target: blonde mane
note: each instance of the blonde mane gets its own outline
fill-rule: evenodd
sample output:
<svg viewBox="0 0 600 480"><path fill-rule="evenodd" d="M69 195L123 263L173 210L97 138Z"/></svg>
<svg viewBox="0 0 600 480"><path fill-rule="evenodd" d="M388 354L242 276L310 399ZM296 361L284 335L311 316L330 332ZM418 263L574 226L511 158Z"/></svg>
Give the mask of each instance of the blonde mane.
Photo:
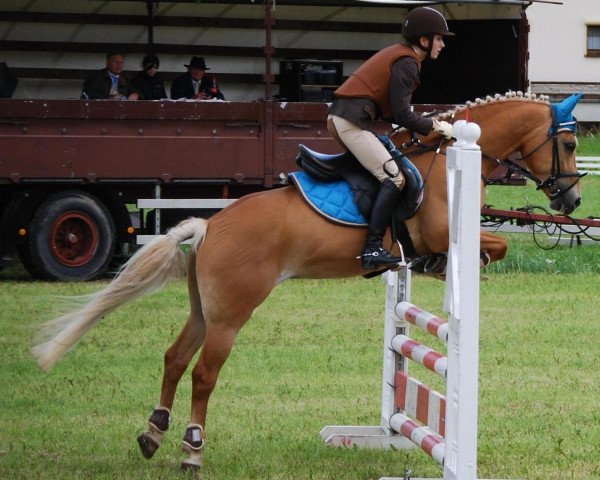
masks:
<svg viewBox="0 0 600 480"><path fill-rule="evenodd" d="M465 105L460 105L455 108L437 115L434 118L441 120L452 118L458 113L467 110L494 103L516 101L523 101L541 103L549 105L549 97L544 95L537 96L536 94L524 93L520 91L509 91L503 95L497 94L492 97L488 95L485 99L477 98L473 101L467 101Z"/></svg>

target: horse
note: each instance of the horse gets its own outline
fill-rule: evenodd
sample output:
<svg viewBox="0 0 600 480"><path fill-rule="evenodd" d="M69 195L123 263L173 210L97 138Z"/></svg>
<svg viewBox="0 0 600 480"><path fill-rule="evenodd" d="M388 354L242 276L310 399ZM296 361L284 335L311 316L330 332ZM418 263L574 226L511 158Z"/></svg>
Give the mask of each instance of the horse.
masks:
<svg viewBox="0 0 600 480"><path fill-rule="evenodd" d="M200 469L206 441L205 426L208 402L220 372L231 351L239 331L276 285L290 278L340 278L364 274L359 258L367 230L332 223L313 211L292 186L246 195L208 219L190 218L173 227L166 235L158 237L135 253L111 282L84 306L46 324L32 353L43 370L47 371L95 325L108 313L126 302L162 287L167 281L187 275L190 308L187 320L176 340L164 353L164 370L159 403L149 418L148 427L137 439L143 456L150 459L159 448L167 431L177 385L196 352L202 350L192 370L191 417L183 439L183 449L187 456L181 464L184 469ZM577 139L573 128L562 128L548 99L513 93L480 100L438 115L438 119L463 120L468 116L481 127L480 145L482 153L481 205L485 198L485 181L501 163L530 177L548 197L553 208L564 213L571 213L581 203L579 178L575 154ZM446 142L437 132L418 138L418 145L408 146L406 153L424 178L425 195L419 210L406 223L410 237L419 256L448 251L448 226L445 161ZM482 264L501 260L507 252L507 241L495 235L481 232ZM520 151L526 168L512 166L504 160L515 151ZM393 138L396 143L413 144L410 132L400 130ZM186 260L179 243L192 238L192 245ZM386 242L392 241L388 230Z"/></svg>

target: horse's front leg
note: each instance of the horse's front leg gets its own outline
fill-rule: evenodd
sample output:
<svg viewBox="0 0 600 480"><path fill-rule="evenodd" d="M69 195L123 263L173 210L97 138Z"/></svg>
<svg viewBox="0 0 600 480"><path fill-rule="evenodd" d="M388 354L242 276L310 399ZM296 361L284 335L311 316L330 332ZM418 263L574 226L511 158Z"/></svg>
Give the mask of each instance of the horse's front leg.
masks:
<svg viewBox="0 0 600 480"><path fill-rule="evenodd" d="M505 257L508 247L507 241L501 237L482 230L480 236L480 267L483 268L493 262L501 260ZM447 254L445 253L431 253L418 258L411 263L411 268L414 272L434 277L443 280L445 279L447 264Z"/></svg>
<svg viewBox="0 0 600 480"><path fill-rule="evenodd" d="M481 267L484 267L493 262L501 260L505 258L508 248L508 243L504 238L493 234L485 230L481 230L480 239L481 263Z"/></svg>

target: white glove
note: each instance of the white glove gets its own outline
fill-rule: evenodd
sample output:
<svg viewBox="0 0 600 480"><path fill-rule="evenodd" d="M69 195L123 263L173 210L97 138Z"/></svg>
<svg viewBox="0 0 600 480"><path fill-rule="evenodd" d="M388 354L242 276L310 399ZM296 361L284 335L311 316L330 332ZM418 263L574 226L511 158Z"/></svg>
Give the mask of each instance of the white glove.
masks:
<svg viewBox="0 0 600 480"><path fill-rule="evenodd" d="M433 120L433 130L438 133L439 133L445 137L445 138L450 139L453 137L453 128L451 124L445 121L441 121Z"/></svg>

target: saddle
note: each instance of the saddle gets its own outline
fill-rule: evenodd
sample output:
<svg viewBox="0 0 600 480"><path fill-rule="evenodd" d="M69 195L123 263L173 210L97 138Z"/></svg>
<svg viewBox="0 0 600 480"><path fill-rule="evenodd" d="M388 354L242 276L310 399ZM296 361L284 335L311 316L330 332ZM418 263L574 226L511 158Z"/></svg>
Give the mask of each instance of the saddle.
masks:
<svg viewBox="0 0 600 480"><path fill-rule="evenodd" d="M371 173L366 170L350 152L346 152L339 154L325 154L314 151L300 143L296 164L315 181L325 183L336 182L343 180L348 183L354 202L362 216L368 220L379 189L379 182ZM405 185L402 191L402 196L394 215L392 224L395 228L394 233L396 238L400 240L406 256L412 258L417 256L404 221L414 215L422 202L424 193L423 182L420 173L416 167L394 147L390 154L398 166L405 178Z"/></svg>

